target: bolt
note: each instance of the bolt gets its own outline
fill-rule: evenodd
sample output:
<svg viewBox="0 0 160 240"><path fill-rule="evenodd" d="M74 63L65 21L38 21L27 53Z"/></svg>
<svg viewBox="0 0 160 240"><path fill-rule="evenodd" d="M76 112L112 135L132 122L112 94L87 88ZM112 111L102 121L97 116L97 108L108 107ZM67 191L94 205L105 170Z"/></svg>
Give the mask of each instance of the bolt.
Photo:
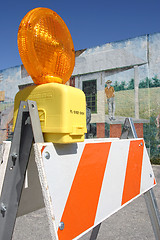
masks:
<svg viewBox="0 0 160 240"><path fill-rule="evenodd" d="M12 156L12 160L16 160L17 159L17 155L18 154L14 153L10 156Z"/></svg>
<svg viewBox="0 0 160 240"><path fill-rule="evenodd" d="M64 229L64 222L60 222L59 225L59 229L62 230Z"/></svg>
<svg viewBox="0 0 160 240"><path fill-rule="evenodd" d="M139 147L142 146L143 146L143 145L142 141L139 145Z"/></svg>
<svg viewBox="0 0 160 240"><path fill-rule="evenodd" d="M13 165L15 165L18 155L16 153L12 153L11 157L12 156Z"/></svg>
<svg viewBox="0 0 160 240"><path fill-rule="evenodd" d="M32 103L31 105L34 110L35 106L35 105Z"/></svg>
<svg viewBox="0 0 160 240"><path fill-rule="evenodd" d="M2 212L6 212L7 208L6 210L6 207L2 201L1 206L1 210Z"/></svg>
<svg viewBox="0 0 160 240"><path fill-rule="evenodd" d="M50 159L50 153L49 152L45 152L45 153L44 155L46 159Z"/></svg>
<svg viewBox="0 0 160 240"><path fill-rule="evenodd" d="M123 126L124 130L129 131L130 127L126 125Z"/></svg>

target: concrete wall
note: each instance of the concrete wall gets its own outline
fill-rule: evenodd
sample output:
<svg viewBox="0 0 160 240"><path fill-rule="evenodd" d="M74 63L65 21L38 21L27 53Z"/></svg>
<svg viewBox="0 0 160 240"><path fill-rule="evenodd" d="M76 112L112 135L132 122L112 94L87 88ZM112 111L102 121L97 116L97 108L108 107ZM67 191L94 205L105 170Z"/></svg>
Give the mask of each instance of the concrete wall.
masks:
<svg viewBox="0 0 160 240"><path fill-rule="evenodd" d="M156 33L151 35L146 35L118 42L109 43L99 46L81 51L76 56L76 60L73 75L75 78L75 87L82 89L83 81L97 80L97 113L92 114L92 123L97 123L97 134L103 136L104 136L104 128L106 123L110 124L110 126L114 124L111 128L111 132L114 136L115 131L119 136L121 127L117 124L122 124L127 116L133 118L139 133L141 137L145 131L143 131L143 123L149 123L150 119L152 119L154 124L154 131L156 136L160 136L159 132L160 130L155 124L155 120L160 111L160 85L149 88L149 84L146 88L138 88L139 84L145 82L147 77L153 84L155 80L160 84L160 33ZM28 76L25 70L22 66L18 66L0 71L0 91L5 91L5 101L0 106L0 111L3 111L5 108L10 107L9 103L13 103L15 95L18 91L18 85L32 83L32 79ZM125 87L123 91L118 90L115 92L116 112L116 122L109 122L108 115L108 107L106 101L105 90L105 83L109 79L112 81L112 85L120 84L125 80ZM134 79L134 89L127 89L132 79ZM146 141L149 146L148 133Z"/></svg>
<svg viewBox="0 0 160 240"><path fill-rule="evenodd" d="M76 57L76 61L75 68L73 74L75 77L75 86L82 89L82 82L89 80L96 79L97 81L98 102L102 105L98 107L97 113L101 119L100 112L102 113L104 106L104 102L105 94L102 98L102 93L104 89L105 85L105 81L109 78L113 83L116 81L121 82L125 80L127 84L134 76L134 66L138 66L139 81L143 80L147 77L152 78L156 75L160 79L160 33L150 35L146 35L118 42L109 43L93 48L88 49L84 51L80 55ZM33 82L31 78L25 74L25 70L20 66L15 67L3 70L0 70L0 91L5 91L5 96L6 100L8 99L13 100L15 95L18 90L18 85L29 83Z"/></svg>
<svg viewBox="0 0 160 240"><path fill-rule="evenodd" d="M27 71L20 66L15 66L17 67L7 68L9 69L0 70L1 81L0 82L0 89L1 91L5 91L5 101L9 102L13 102L16 94L19 90L18 85L25 84L33 82L31 78L26 74L23 73Z"/></svg>
<svg viewBox="0 0 160 240"><path fill-rule="evenodd" d="M123 117L132 117L136 119L140 119L144 122L151 117L150 113L154 112L154 116L160 112L160 101L156 97L157 106L152 106L151 99L154 93L153 89L147 91L147 89L143 90L138 90L139 83L143 82L146 78L150 78L152 80L156 75L159 80L160 78L160 32L152 35L146 35L118 42L109 43L93 48L88 49L76 58L75 68L73 74L76 80L76 87L82 89L82 82L95 79L97 80L97 114L92 114L92 122L97 122L101 123L106 121L107 109L106 101L104 92L106 80L110 79L113 86L117 80L118 84L124 81L126 90L132 78L135 80L134 98L128 97L129 91L124 91L124 95L126 95L126 103L120 96L121 93L117 92L115 97L117 106L116 111L117 119ZM128 111L127 100L133 105L133 109ZM154 107L154 111L149 110ZM122 111L118 111L121 107ZM145 106L143 106L145 101Z"/></svg>
<svg viewBox="0 0 160 240"><path fill-rule="evenodd" d="M160 78L160 33L150 35L146 35L118 42L109 43L82 51L82 53L76 57L76 61L75 66L73 73L75 77L75 86L82 89L82 82L85 81L95 79L97 80L97 114L93 114L92 119L93 122L105 122L105 111L106 107L104 90L105 86L105 80L110 79L114 85L116 81L120 84L123 80L127 84L135 75L134 67L138 65L138 75L139 77L138 82L143 81L147 77L152 79L154 77ZM20 66L15 67L11 68L0 71L0 90L5 92L5 101L12 102L16 93L18 92L18 85L24 84L32 82L31 78L26 74L25 69ZM150 100L146 96L147 102L147 106L151 107L150 106ZM136 116L132 112L131 117ZM159 109L153 111L160 111ZM159 101L157 105L159 107Z"/></svg>

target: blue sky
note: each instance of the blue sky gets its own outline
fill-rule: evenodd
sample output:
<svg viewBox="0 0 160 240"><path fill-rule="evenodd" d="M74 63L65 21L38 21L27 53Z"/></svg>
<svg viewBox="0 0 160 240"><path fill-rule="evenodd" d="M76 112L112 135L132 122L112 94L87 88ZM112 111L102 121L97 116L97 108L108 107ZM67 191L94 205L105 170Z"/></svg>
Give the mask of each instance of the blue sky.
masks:
<svg viewBox="0 0 160 240"><path fill-rule="evenodd" d="M17 36L19 24L24 16L32 9L38 7L47 7L58 13L66 23L71 33L74 42L75 50L86 48L94 47L98 45L102 45L109 42L113 42L135 37L146 34L151 34L156 32L160 32L160 0L121 0L101 0L97 1L93 0L83 0L79 1L67 0L29 0L23 1L17 0L13 1L9 0L2 0L1 3L0 26L0 70L22 64L18 51L17 44Z"/></svg>

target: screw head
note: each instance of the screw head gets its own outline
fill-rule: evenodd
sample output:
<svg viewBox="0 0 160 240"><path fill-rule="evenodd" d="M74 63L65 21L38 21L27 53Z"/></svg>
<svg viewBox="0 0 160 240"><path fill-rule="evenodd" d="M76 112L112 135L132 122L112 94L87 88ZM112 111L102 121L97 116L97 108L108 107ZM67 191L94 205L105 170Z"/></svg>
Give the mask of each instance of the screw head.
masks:
<svg viewBox="0 0 160 240"><path fill-rule="evenodd" d="M0 208L2 212L6 212L7 209L4 203L2 201Z"/></svg>
<svg viewBox="0 0 160 240"><path fill-rule="evenodd" d="M12 159L15 160L16 160L18 155L15 153L12 154Z"/></svg>
<svg viewBox="0 0 160 240"><path fill-rule="evenodd" d="M32 102L31 106L34 110L35 106Z"/></svg>
<svg viewBox="0 0 160 240"><path fill-rule="evenodd" d="M62 230L64 229L64 222L60 222L59 225L59 229Z"/></svg>
<svg viewBox="0 0 160 240"><path fill-rule="evenodd" d="M50 154L47 150L44 154L44 155L46 159L50 159Z"/></svg>

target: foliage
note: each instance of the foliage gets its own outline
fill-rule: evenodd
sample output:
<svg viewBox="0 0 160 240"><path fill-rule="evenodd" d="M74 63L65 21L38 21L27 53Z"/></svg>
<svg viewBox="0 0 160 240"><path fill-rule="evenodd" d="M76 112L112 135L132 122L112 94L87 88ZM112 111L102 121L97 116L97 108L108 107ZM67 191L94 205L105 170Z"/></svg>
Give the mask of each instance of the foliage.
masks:
<svg viewBox="0 0 160 240"><path fill-rule="evenodd" d="M147 76L145 79L145 80L140 81L139 86L139 88L147 88L160 87L160 81L155 74L155 77L151 78L153 79L149 79Z"/></svg>
<svg viewBox="0 0 160 240"><path fill-rule="evenodd" d="M160 139L156 139L158 138L156 136L159 129L157 129L156 124L156 117L152 116L150 118L150 123L146 124L143 124L143 130L145 143L147 148L150 149L150 154L151 162L154 164L160 164L160 149L159 147L160 143Z"/></svg>
<svg viewBox="0 0 160 240"><path fill-rule="evenodd" d="M153 82L152 87L160 87L160 81L157 77L156 74L154 78L152 78Z"/></svg>
<svg viewBox="0 0 160 240"><path fill-rule="evenodd" d="M143 88L139 89L139 115L140 119L149 119L151 115L156 117L160 112L160 99L159 95L160 91L160 87L156 87L158 88ZM135 103L134 93L134 89L131 90L121 91L116 92L115 97L116 112L115 113L116 116L133 117L134 119L135 113L135 107L134 103ZM105 113L108 114L108 106L106 102L105 109Z"/></svg>
<svg viewBox="0 0 160 240"><path fill-rule="evenodd" d="M154 157L152 158L151 159L151 164L158 165L160 165L160 158Z"/></svg>
<svg viewBox="0 0 160 240"><path fill-rule="evenodd" d="M147 88L151 87L151 83L152 84L150 79L147 77L144 79L146 80L140 81L139 86L139 88Z"/></svg>
<svg viewBox="0 0 160 240"><path fill-rule="evenodd" d="M132 78L129 83L128 86L128 90L134 89L134 79Z"/></svg>
<svg viewBox="0 0 160 240"><path fill-rule="evenodd" d="M126 86L126 82L124 81L123 81L119 84L116 80L115 83L113 86L116 92L117 91L122 91L127 89L125 88Z"/></svg>
<svg viewBox="0 0 160 240"><path fill-rule="evenodd" d="M159 80L156 74L152 79L150 79L147 77L143 80L141 80L139 84L139 88L149 88L160 87L160 78ZM115 90L115 91L130 90L134 89L134 79L132 78L127 85L125 81L123 81L120 83L119 84L116 80L113 86Z"/></svg>
<svg viewBox="0 0 160 240"><path fill-rule="evenodd" d="M119 91L119 86L117 81L115 81L114 87L115 91Z"/></svg>

